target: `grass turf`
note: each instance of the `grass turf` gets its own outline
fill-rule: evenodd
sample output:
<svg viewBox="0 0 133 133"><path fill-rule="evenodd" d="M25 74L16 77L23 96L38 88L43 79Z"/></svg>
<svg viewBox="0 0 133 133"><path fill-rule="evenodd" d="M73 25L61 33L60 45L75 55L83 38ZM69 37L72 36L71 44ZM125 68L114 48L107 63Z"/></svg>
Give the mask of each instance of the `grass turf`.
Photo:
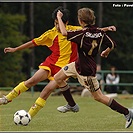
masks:
<svg viewBox="0 0 133 133"><path fill-rule="evenodd" d="M65 113L61 113L56 110L58 106L66 104L66 102L63 96L50 96L47 100L47 102L43 109L35 116L29 124L28 126L18 126L14 124L13 119L13 114L18 110L24 109L28 111L40 93L36 91L32 97L31 92L25 92L15 99L10 103L6 105L1 105L0 108L0 131L44 131L42 132L51 131L82 131L80 132L87 131L117 131L121 131L119 132L126 131L132 131L133 129L133 125L128 129L124 128L125 124L125 120L123 116L123 115L111 110L110 108L102 104L95 101L90 97L82 97L74 94L74 98L80 107L80 111L77 113L69 112ZM133 100L131 99L120 99L119 96L116 100L122 104L123 105L129 108L133 107Z"/></svg>

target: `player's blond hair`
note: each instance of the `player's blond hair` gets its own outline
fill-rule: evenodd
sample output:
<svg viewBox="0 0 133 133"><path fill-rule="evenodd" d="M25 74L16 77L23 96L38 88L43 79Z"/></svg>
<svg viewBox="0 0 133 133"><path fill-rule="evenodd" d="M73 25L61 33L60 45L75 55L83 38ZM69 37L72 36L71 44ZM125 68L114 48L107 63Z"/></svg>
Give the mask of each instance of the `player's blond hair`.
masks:
<svg viewBox="0 0 133 133"><path fill-rule="evenodd" d="M92 9L88 8L82 8L78 10L78 18L85 23L89 25L94 25L95 23L95 18L96 18L94 14L94 11Z"/></svg>

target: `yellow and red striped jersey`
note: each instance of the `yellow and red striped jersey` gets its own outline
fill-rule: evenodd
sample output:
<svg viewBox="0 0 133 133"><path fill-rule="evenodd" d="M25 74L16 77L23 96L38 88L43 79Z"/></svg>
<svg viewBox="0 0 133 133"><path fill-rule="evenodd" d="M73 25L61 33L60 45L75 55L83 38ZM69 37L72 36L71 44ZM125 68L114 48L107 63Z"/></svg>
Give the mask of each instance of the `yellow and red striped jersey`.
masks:
<svg viewBox="0 0 133 133"><path fill-rule="evenodd" d="M72 42L67 40L66 36L63 36L55 27L43 33L40 37L36 38L35 38L32 40L36 46L42 45L40 46L46 46L52 51L51 55L46 58L47 61L52 64L56 66L62 67L71 62L75 61L77 58L77 46L76 44ZM68 25L67 24L66 29L70 31L71 30L78 30L82 28L79 26L74 26Z"/></svg>

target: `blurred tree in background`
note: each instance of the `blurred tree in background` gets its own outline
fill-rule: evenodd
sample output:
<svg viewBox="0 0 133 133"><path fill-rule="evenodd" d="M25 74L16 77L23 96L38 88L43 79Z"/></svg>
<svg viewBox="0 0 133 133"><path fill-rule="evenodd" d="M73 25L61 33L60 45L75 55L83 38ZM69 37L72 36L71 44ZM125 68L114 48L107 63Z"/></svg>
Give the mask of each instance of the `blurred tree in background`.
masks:
<svg viewBox="0 0 133 133"><path fill-rule="evenodd" d="M59 6L63 6L69 9L71 14L70 15L70 19L69 24L78 25L77 16L77 10L82 7L87 7L92 8L95 12L96 20L96 24L101 27L112 25L114 25L118 28L116 32L108 32L109 35L115 40L117 44L117 48L111 53L107 59L99 58L98 59L100 62L102 69L109 69L111 65L115 66L120 70L132 70L133 66L132 62L133 60L133 51L132 53L133 45L132 46L133 38L133 12L132 8L120 7L113 7L113 4L122 4L124 3L106 2L101 3L99 2L41 2L35 2L31 4L31 2L1 2L0 5L0 46L0 59L1 59L0 63L1 67L0 86L12 86L24 78L28 78L30 75L30 71L31 67L38 69L38 65L52 52L46 47L37 47L33 49L25 50L20 52L4 54L3 49L8 46L14 47L19 45L41 35L45 31L52 28L54 25L52 18L52 14L53 10ZM33 64L31 60L35 62Z"/></svg>
<svg viewBox="0 0 133 133"><path fill-rule="evenodd" d="M117 28L117 30L115 34L113 34L111 33L112 38L116 41L117 45L117 49L114 51L113 52L105 62L103 61L102 63L107 65L107 66L103 68L109 68L111 64L112 65L116 66L118 69L119 70L132 70L133 68L133 64L131 63L129 63L133 61L133 44L132 46L133 38L133 12L132 8L121 8L123 7L114 8L112 5L112 3L104 3L103 6L104 6L103 19L103 26L110 25L114 24ZM118 3L121 5L124 3Z"/></svg>
<svg viewBox="0 0 133 133"><path fill-rule="evenodd" d="M9 53L5 54L3 50L4 50L4 48L9 46L14 47L18 46L18 44L20 44L27 38L19 32L19 26L20 22L24 22L25 21L25 17L20 15L15 15L0 13L0 67L1 65L0 72L0 86L11 86L17 83L19 79L20 80L21 80L25 78L25 75L26 74L22 73L23 64L25 64L25 63L22 57L23 57L23 55L24 51L12 53L12 54Z"/></svg>

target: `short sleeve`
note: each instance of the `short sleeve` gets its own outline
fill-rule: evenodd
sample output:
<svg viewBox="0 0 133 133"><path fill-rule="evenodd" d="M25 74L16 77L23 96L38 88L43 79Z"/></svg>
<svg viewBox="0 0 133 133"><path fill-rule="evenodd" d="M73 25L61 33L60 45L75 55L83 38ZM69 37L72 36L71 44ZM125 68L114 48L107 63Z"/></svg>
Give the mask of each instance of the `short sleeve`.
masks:
<svg viewBox="0 0 133 133"><path fill-rule="evenodd" d="M35 38L33 39L34 43L39 46L40 45L45 45L49 47L52 45L53 38L51 30L47 31L40 36L41 37Z"/></svg>

